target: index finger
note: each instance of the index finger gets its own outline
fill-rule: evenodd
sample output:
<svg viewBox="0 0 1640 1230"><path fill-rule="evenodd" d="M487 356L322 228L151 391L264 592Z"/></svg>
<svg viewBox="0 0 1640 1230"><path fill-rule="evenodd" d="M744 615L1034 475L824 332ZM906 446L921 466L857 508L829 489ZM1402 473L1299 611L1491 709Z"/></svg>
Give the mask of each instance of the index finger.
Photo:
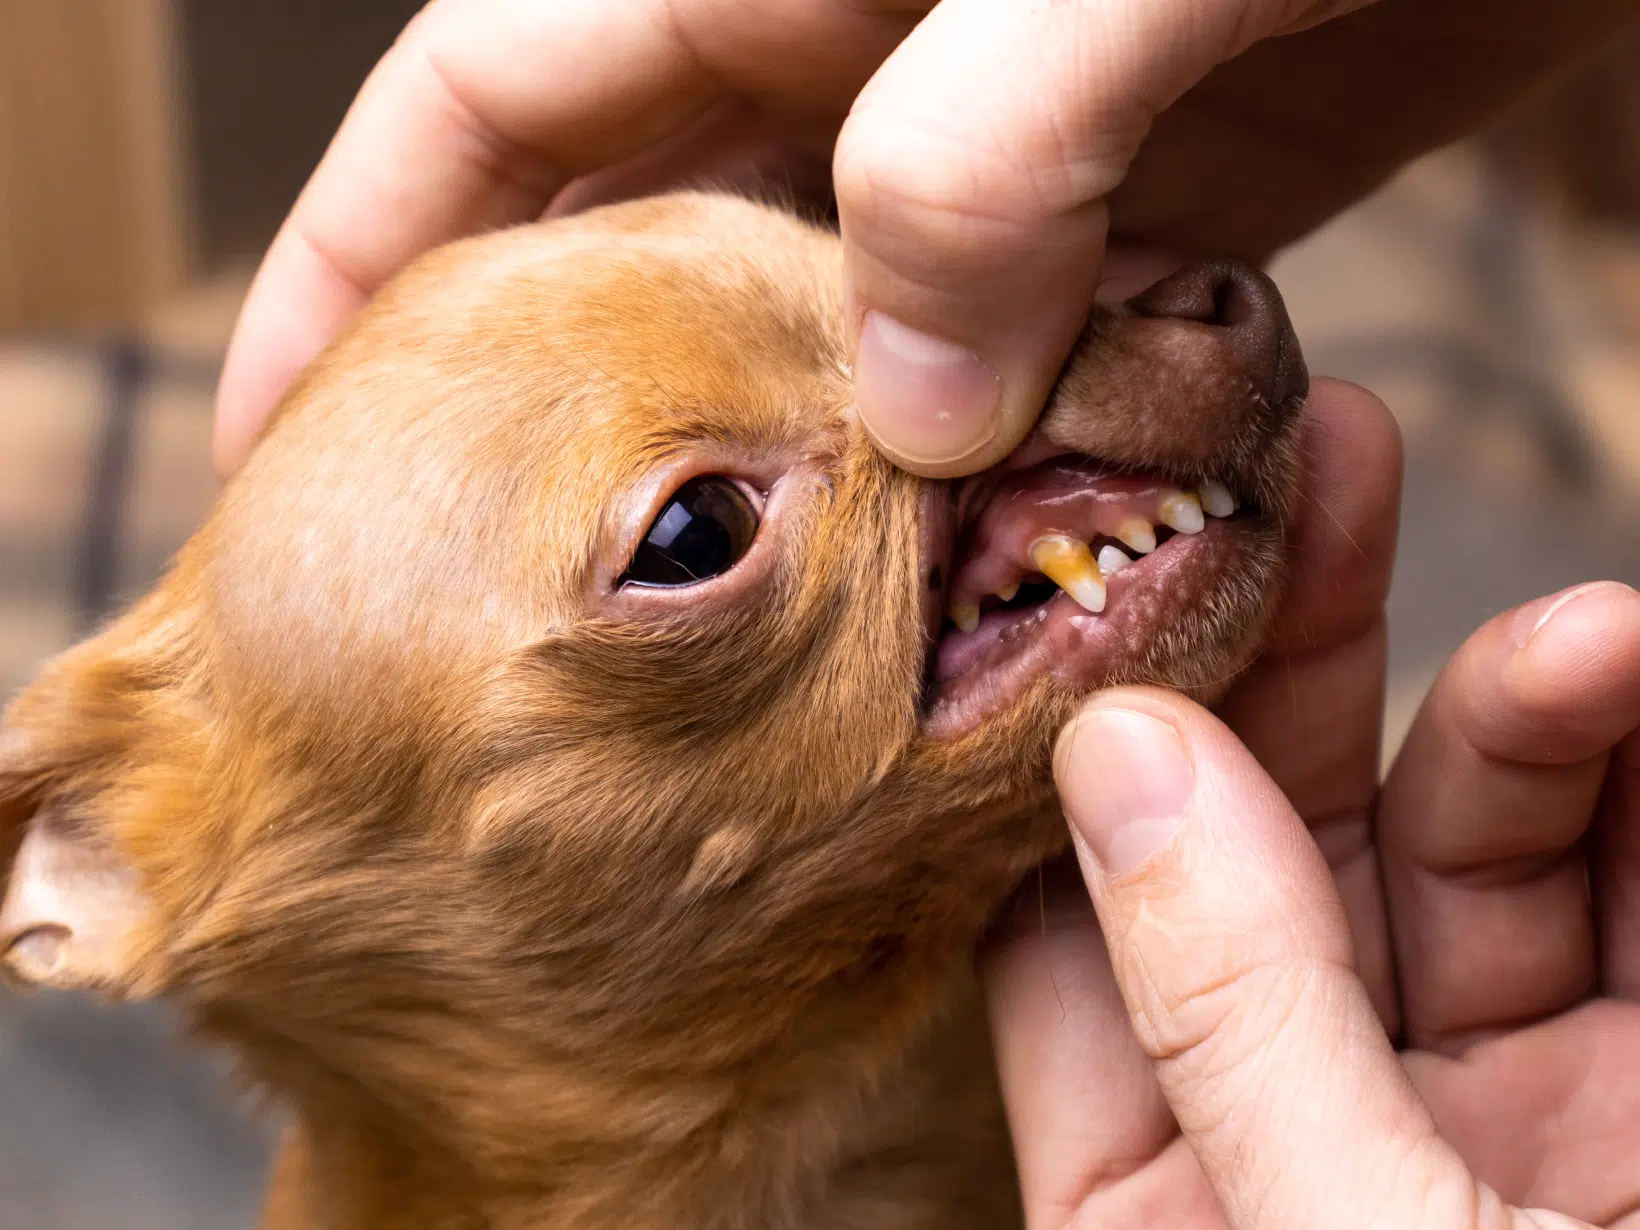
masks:
<svg viewBox="0 0 1640 1230"><path fill-rule="evenodd" d="M214 455L221 473L238 468L277 399L295 376L387 280L422 253L457 237L538 217L561 189L575 177L615 165L688 127L721 99L735 93L841 109L913 19L903 12L875 14L835 0L785 0L756 6L707 0L632 0L617 4L492 0L436 0L411 23L371 74L272 245L252 285L226 358L219 390Z"/></svg>

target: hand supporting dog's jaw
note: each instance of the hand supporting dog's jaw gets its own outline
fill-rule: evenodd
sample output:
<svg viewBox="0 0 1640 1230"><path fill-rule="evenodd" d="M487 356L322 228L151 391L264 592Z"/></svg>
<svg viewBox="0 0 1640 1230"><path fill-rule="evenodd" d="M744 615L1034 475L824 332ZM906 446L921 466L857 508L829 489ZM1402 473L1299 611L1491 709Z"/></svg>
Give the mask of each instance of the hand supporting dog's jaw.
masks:
<svg viewBox="0 0 1640 1230"><path fill-rule="evenodd" d="M1199 266L1092 320L1036 436L998 472L956 485L898 472L873 450L852 413L835 237L743 200L694 195L643 202L456 244L398 280L298 383L258 450L159 590L101 636L66 655L16 701L0 744L0 851L17 852L10 899L39 903L52 875L50 809L68 799L104 886L128 883L141 907L124 938L96 934L100 985L171 994L297 1111L308 1153L383 1150L433 1174L409 1218L513 1198L563 1225L775 1224L773 1204L813 1221L878 1185L925 1220L1006 1222L1007 1158L982 1062L953 1075L972 948L995 907L1064 836L1051 808L1048 749L1066 709L1095 686L1136 677L1204 690L1250 661L1275 594L1304 372L1273 287L1234 266ZM979 1139L1003 1155L930 1193L914 1174L873 1170L873 1157L972 1157ZM334 1197L381 1155L304 1178ZM12 972L50 985L62 968L13 949ZM1032 595L1037 570L1069 592ZM54 922L29 913L12 939Z"/></svg>

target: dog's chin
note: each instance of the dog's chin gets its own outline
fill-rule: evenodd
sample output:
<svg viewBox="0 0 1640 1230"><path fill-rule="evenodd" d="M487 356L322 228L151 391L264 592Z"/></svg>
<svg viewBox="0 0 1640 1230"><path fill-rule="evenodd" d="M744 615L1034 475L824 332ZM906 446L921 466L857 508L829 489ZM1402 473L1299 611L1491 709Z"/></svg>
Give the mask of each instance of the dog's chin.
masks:
<svg viewBox="0 0 1640 1230"><path fill-rule="evenodd" d="M1166 475L1050 448L1037 439L982 476L928 487L923 504L925 667L923 735L937 741L955 740L980 730L992 720L1042 696L1075 697L1117 684L1150 683L1179 688L1211 702L1249 661L1262 639L1277 597L1284 555L1279 517L1217 482L1184 487Z"/></svg>

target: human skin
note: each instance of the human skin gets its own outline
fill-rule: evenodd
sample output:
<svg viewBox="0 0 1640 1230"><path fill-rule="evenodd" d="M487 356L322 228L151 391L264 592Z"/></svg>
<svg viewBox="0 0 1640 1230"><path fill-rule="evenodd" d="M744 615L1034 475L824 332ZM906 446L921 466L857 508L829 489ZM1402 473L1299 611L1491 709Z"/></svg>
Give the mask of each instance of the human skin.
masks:
<svg viewBox="0 0 1640 1230"><path fill-rule="evenodd" d="M1309 742L1310 763L1266 755L1263 767L1223 722L1172 693L1131 689L1099 696L1062 734L1055 768L1081 865L1057 867L1038 900L1027 900L987 961L993 1021L1030 1226L1164 1225L1182 1230L1285 1230L1322 1224L1353 1230L1631 1226L1640 1200L1632 1162L1640 1143L1640 1018L1636 990L1636 773L1640 755L1640 593L1610 581L1547 596L1489 621L1458 651L1437 680L1383 787L1361 793L1362 744ZM1344 726L1364 730L1374 686L1367 657L1344 651L1329 674ZM1315 679L1301 667L1293 678L1300 696ZM1273 706L1248 735L1255 748Z"/></svg>
<svg viewBox="0 0 1640 1230"><path fill-rule="evenodd" d="M834 191L844 239L860 413L887 454L929 476L977 472L1011 451L1030 427L1100 281L1107 235L1135 246L1262 259L1358 198L1415 155L1471 130L1634 17L1628 0L1397 0L1303 3L1292 0L1111 0L1004 6L978 0L878 0L864 5L836 0L436 0L378 65L266 257L230 347L219 398L215 456L222 473L238 467L287 382L392 274L422 252L459 235L702 176L820 199Z"/></svg>

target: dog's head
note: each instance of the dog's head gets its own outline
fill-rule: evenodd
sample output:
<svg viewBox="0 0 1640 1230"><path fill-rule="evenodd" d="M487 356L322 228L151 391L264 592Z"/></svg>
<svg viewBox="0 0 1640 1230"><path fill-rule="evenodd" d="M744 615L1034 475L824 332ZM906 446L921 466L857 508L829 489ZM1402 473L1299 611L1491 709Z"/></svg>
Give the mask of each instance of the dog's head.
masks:
<svg viewBox="0 0 1640 1230"><path fill-rule="evenodd" d="M998 470L958 483L919 481L880 459L853 414L837 239L779 212L727 197L684 194L474 239L433 254L397 281L298 383L249 464L159 588L103 633L54 662L14 703L0 739L0 842L11 868L0 934L9 971L27 981L176 995L300 1097L336 1087L423 1113L425 1125L563 1110L601 1083L755 1068L754 1059L902 1029L967 952L1004 894L1062 840L1050 795L1050 741L1075 699L1110 681L1150 680L1210 694L1251 658L1275 596L1305 373L1277 294L1259 274L1229 265L1196 265L1091 320L1033 438Z"/></svg>

